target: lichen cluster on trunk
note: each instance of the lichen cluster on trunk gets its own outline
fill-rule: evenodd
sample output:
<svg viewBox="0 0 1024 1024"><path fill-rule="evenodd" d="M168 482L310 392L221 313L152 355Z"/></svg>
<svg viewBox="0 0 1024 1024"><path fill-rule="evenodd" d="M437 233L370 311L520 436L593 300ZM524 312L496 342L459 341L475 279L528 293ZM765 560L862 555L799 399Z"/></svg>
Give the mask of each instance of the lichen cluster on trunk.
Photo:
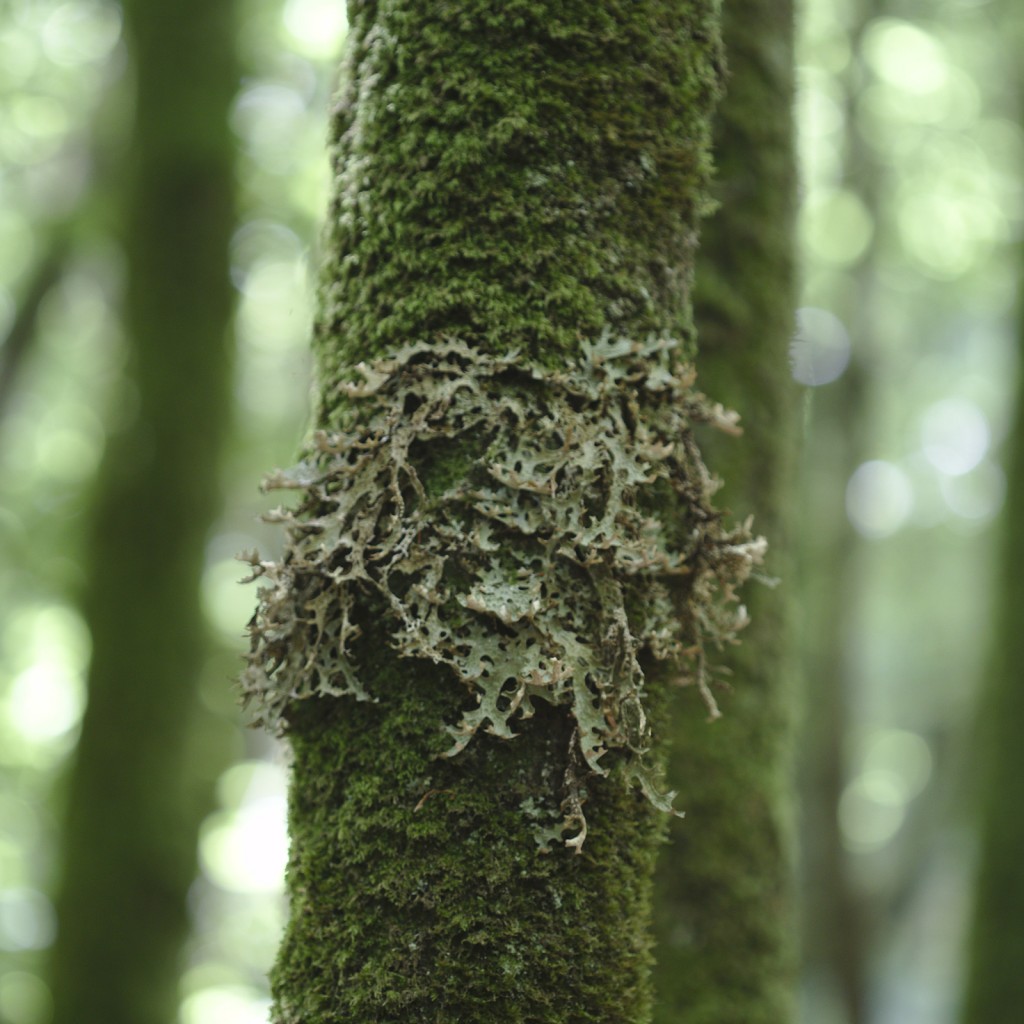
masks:
<svg viewBox="0 0 1024 1024"><path fill-rule="evenodd" d="M732 642L747 618L735 595L762 557L764 545L744 524L727 531L711 503L714 482L703 463L692 430L696 423L713 423L733 432L735 419L693 389L693 375L674 363L668 343L600 340L557 373L519 365L516 354L488 359L462 343L420 344L361 370L363 382L350 385L352 420L344 432L320 432L306 460L270 481L272 486L299 489L305 495L297 512L278 514L290 526L286 557L278 564L252 559L256 576L268 582L251 626L254 648L243 679L247 697L269 724L280 724L294 700L324 695L375 699L360 678L361 644L370 614L389 630L389 643L401 658L445 666L475 700L447 730L455 740L443 756L455 756L481 731L514 740L541 701L568 709L573 725L572 755L589 774L608 775L614 761L661 810L670 810L671 795L659 793L651 762L650 710L641 660L645 655L683 670L710 701L706 664L710 650ZM541 846L573 829L566 843L580 850L587 834L582 800L573 797L570 814L540 830ZM660 484L670 489L679 517L669 525L650 512ZM461 472L439 474L439 452L450 457L457 451Z"/></svg>
<svg viewBox="0 0 1024 1024"><path fill-rule="evenodd" d="M667 816L654 809L649 725L662 719L669 679L679 669L705 681L702 644L718 620L736 625L735 589L761 553L742 528L727 530L708 500L713 487L694 446L700 421L732 421L693 392L690 291L699 219L708 209L710 115L721 79L717 2L710 0L392 2L351 2L344 79L331 126L335 180L327 227L314 343L318 365L316 432L302 463L276 481L303 491L282 562L253 565L270 583L254 622L255 654L246 679L251 697L284 730L293 752L288 883L293 910L272 980L279 1024L360 1021L644 1022L651 1015L649 917L653 863Z"/></svg>

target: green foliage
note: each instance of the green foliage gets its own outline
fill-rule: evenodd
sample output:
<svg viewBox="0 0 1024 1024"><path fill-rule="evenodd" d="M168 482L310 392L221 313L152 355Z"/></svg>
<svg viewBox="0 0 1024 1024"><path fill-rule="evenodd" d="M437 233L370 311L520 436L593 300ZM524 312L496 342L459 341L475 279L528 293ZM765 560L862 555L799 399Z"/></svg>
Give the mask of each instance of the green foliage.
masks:
<svg viewBox="0 0 1024 1024"><path fill-rule="evenodd" d="M352 400L344 431L317 433L313 449L300 465L269 480L269 486L298 488L305 493L297 513L278 513L289 525L290 542L282 563L253 561L256 574L270 581L252 624L253 650L242 682L267 722L277 725L294 700L320 695L374 698L360 680L359 647L369 606L387 622L390 643L401 657L443 664L475 694L476 705L447 730L456 738L447 756L459 753L480 729L511 740L540 700L570 707L575 726L574 744L590 772L606 775L606 753L619 750L627 773L656 805L668 811L672 797L658 794L646 756L652 746L641 656L690 665L686 674L706 693L705 648L732 640L746 613L729 605L763 554L764 540L751 538L748 525L728 530L710 502L715 483L701 460L692 427L706 422L735 433L735 417L693 390L693 371L672 361L673 342L653 338L643 345L605 335L560 372L542 372L511 355L487 358L458 342L410 345L388 360L358 367L363 381L346 385ZM667 481L676 498L672 535L685 538L685 547L674 549L651 499L657 483ZM445 457L453 444L461 450L463 473L432 490L439 445ZM587 830L580 800L567 798L570 810L561 830L577 830L566 844L580 848Z"/></svg>

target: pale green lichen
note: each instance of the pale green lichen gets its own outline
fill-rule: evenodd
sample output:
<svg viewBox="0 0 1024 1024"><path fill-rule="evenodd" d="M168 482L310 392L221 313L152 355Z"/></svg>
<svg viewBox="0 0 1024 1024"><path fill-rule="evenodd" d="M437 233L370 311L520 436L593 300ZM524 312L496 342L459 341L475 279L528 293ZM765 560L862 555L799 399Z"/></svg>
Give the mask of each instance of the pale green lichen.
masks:
<svg viewBox="0 0 1024 1024"><path fill-rule="evenodd" d="M302 490L299 508L274 514L288 525L288 547L281 563L250 560L265 586L251 626L252 650L243 679L245 696L265 723L280 726L291 702L323 694L375 699L360 683L358 642L368 615L385 617L393 646L401 656L443 664L472 692L475 704L448 728L454 742L444 756L457 755L480 729L511 740L533 714L535 700L568 706L575 720L574 748L580 771L566 780L565 821L557 831L577 830L567 844L579 847L586 833L581 780L588 771L607 775L606 755L617 750L624 772L657 806L670 810L672 794L659 794L647 758L651 736L640 660L643 653L671 662L701 688L715 713L704 669L706 647L731 640L746 619L735 593L762 557L765 542L750 535L748 523L728 530L710 500L716 484L701 460L692 428L702 422L735 432L735 418L695 390L693 370L673 361L674 343L660 338L641 343L607 337L582 345L581 356L561 372L544 371L511 356L482 355L459 341L410 345L389 359L357 367L359 379L345 385L351 402L341 431L317 433L308 454L296 467L272 476L266 486ZM669 486L686 521L664 524L657 515L659 489Z"/></svg>

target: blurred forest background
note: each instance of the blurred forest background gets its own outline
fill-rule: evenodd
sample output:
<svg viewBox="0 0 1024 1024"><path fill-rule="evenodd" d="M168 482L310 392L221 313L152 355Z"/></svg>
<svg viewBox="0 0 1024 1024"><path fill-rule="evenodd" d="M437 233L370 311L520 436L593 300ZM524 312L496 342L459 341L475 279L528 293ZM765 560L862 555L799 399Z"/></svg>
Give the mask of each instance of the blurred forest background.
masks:
<svg viewBox="0 0 1024 1024"><path fill-rule="evenodd" d="M128 465L155 463L189 483L209 477L212 496L197 498L207 538L201 571L202 622L175 626L160 664L196 649L187 705L151 689L133 727L144 744L149 720L185 737L183 816L143 823L129 811L120 828L148 827L171 847L188 820L198 828L198 847L180 860L191 873L187 949L177 995L181 1024L262 1024L269 1004L265 979L284 922L285 774L282 756L265 734L243 729L233 681L255 597L235 556L245 550L273 551L280 538L257 518L269 506L256 484L271 467L288 464L307 425L311 264L327 189L326 116L345 25L339 0L241 0L216 3L228 52L209 55L229 75L224 112L211 115L196 161L234 178L236 195L221 204L233 291L230 336L233 355L217 365L225 390L192 393L187 290L168 298L156 357L134 350L146 262L136 251L148 156L160 165L165 95L151 77L176 35L164 33L177 5L135 0L0 0L0 441L0 1024L42 1024L65 1020L49 979L62 877L58 832L74 783L92 647L99 649L104 587L117 585L121 560L146 567L168 553L186 505L165 523L147 519L132 543L105 536L103 506L124 482L101 468L108 439ZM1000 536L1018 364L1017 298L1024 199L1019 12L996 0L804 0L798 34L802 292L792 356L803 404L799 578L783 581L801 621L800 872L805 938L801 1011L804 1024L948 1024L961 1019L979 838L977 765L992 746L984 721L1002 589ZM191 449L173 452L157 421L161 411L199 425ZM1004 817L1021 818L1024 800L995 795ZM118 921L125 935L142 926L128 900ZM145 639L145 627L114 617L114 625ZM86 792L110 793L101 771ZM225 414L204 426L211 403Z"/></svg>

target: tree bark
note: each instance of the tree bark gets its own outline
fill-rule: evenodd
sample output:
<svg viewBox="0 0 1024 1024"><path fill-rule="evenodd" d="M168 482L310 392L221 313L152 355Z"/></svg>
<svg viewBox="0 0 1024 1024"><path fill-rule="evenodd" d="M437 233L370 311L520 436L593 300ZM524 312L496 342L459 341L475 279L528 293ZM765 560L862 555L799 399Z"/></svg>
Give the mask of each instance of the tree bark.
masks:
<svg viewBox="0 0 1024 1024"><path fill-rule="evenodd" d="M329 214L315 345L318 367L318 432L303 463L277 480L306 492L282 564L253 563L270 582L253 623L255 652L245 680L264 718L281 722L294 754L290 804L290 920L272 979L278 1024L359 1021L642 1022L651 1015L649 914L653 863L665 820L644 751L645 720L660 715L669 672L654 665L661 643L643 592L623 569L626 543L641 581L645 557L678 579L671 595L684 616L677 647L698 648L720 625L713 593L747 574L759 548L741 533L724 534L695 462L687 485L658 468L693 454L688 423L702 418L729 427L728 416L687 392L686 375L666 355L669 337L693 350L690 289L699 219L707 204L709 116L720 82L717 4L712 0L392 2L350 2L345 84L331 123L336 186ZM599 447L593 486L570 514L559 502L574 473L590 473L584 436ZM636 487L605 491L641 436L650 438ZM561 507L575 541L528 562L538 538L558 536ZM594 532L609 514L620 524L651 523L630 540ZM514 648L534 670L513 666L491 691L492 664ZM643 418L687 416L686 432L669 441ZM599 407L620 425L587 434ZM555 465L559 471L531 478L531 464ZM573 629L547 623L556 606ZM536 593L535 604L513 607L521 592ZM626 596L611 613L604 591ZM480 437L463 416L480 418ZM652 567L650 592L663 585Z"/></svg>
<svg viewBox="0 0 1024 1024"><path fill-rule="evenodd" d="M1024 388L1018 378L1015 419L1008 440L1004 466L1007 479L993 629L993 650L979 705L979 725L975 739L977 812L979 851L962 1020L966 1023L1009 1020L1024 1002L1024 977L1020 968L1024 954L1024 881L1021 877L1021 860L1024 855L1024 821L1019 811L1024 799L1024 763L1019 730L1024 719L1024 686L1020 685L1024 662L1024 631L1020 628L1024 600L1024 581L1020 569L1024 555L1024 537L1019 526L1024 519ZM1024 310L1018 312L1020 337L1024 339Z"/></svg>
<svg viewBox="0 0 1024 1024"><path fill-rule="evenodd" d="M753 586L746 595L752 614L741 645L722 658L731 672L718 695L723 717L712 723L696 694L683 694L675 705L669 779L687 816L671 824L669 846L661 856L656 885L656 1022L698 1024L774 1024L793 1019L794 944L795 924L792 896L792 729L795 698L791 603L794 583L790 530L798 398L789 368L788 349L793 333L795 168L793 146L793 5L775 0L756 0L751 4L725 6L724 27L728 76L715 134L717 212L705 225L697 271L695 304L700 346L698 365L703 387L743 413L744 437L713 449L712 463L725 479L720 501L739 516L756 513L757 528L770 538L770 572L782 579L779 588Z"/></svg>

